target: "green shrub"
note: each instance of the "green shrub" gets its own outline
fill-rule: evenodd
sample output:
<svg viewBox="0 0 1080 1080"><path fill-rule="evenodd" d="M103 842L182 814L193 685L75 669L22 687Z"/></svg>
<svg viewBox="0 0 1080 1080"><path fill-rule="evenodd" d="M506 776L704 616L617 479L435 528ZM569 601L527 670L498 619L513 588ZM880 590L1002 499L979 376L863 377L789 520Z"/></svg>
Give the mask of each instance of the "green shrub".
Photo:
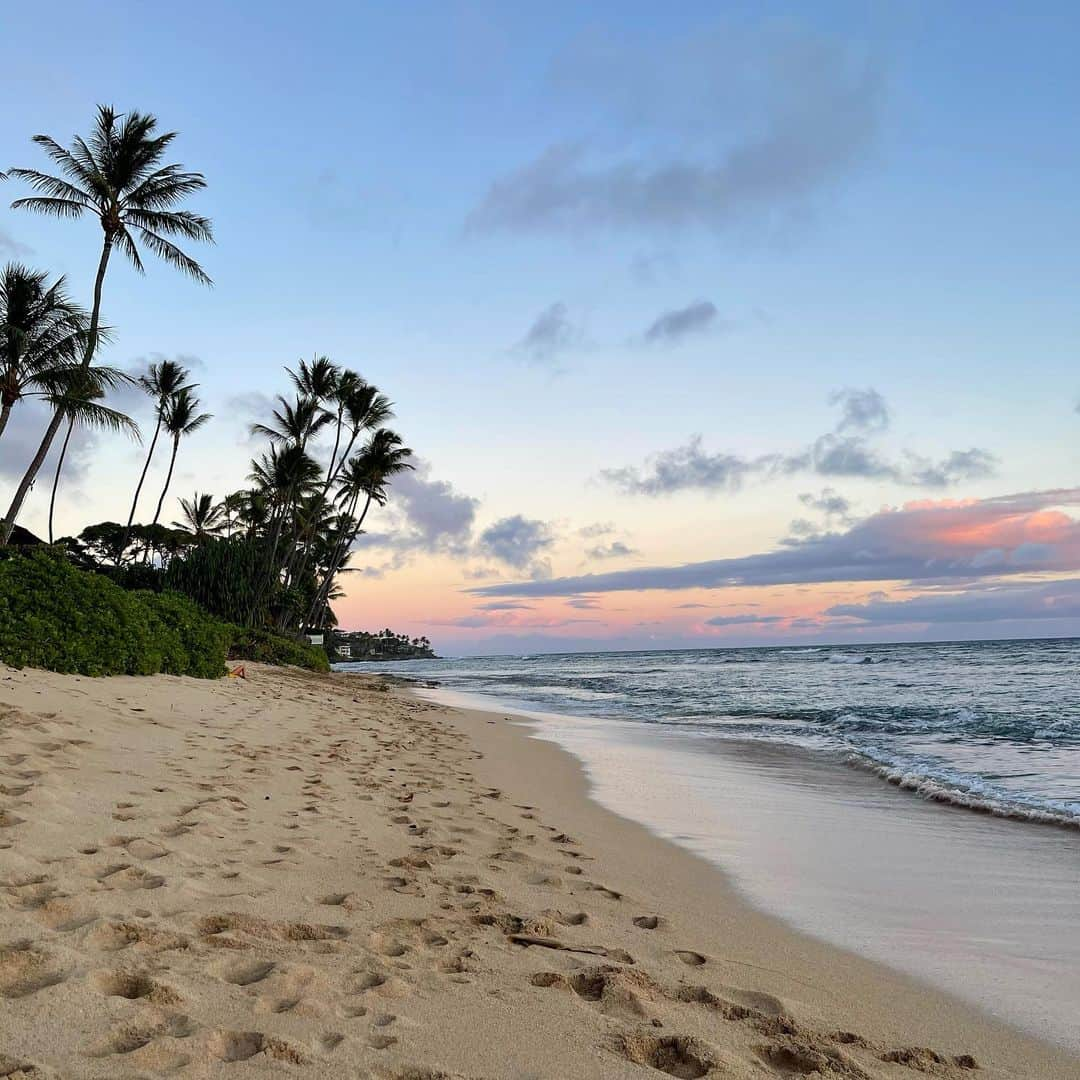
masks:
<svg viewBox="0 0 1080 1080"><path fill-rule="evenodd" d="M164 587L178 591L193 599L213 615L239 625L254 626L266 622L272 590L267 580L265 554L262 540L238 537L231 539L212 539L195 545L183 555L173 559L164 573Z"/></svg>
<svg viewBox="0 0 1080 1080"><path fill-rule="evenodd" d="M276 665L294 665L318 672L329 672L329 662L324 650L262 629L234 628L235 636L229 652L230 659L255 661Z"/></svg>
<svg viewBox="0 0 1080 1080"><path fill-rule="evenodd" d="M171 673L211 678L223 676L225 655L234 630L203 612L193 601L174 593L127 592L104 576L77 569L56 551L44 549L25 554L6 553L0 560L0 660L15 667L31 666L62 672L90 675Z"/></svg>

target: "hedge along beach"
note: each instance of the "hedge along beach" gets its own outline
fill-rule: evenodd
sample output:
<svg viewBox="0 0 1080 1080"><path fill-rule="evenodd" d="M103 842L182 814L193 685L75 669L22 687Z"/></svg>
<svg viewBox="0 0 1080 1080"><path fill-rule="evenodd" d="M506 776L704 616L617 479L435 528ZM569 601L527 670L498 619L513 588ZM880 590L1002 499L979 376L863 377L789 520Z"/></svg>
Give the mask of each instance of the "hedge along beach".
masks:
<svg viewBox="0 0 1080 1080"><path fill-rule="evenodd" d="M323 675L249 664L247 681L154 676L97 678L4 669L0 684L3 786L0 1042L6 1074L46 1078L136 1075L394 1077L648 1076L1072 1077L1077 1060L904 976L804 936L748 906L717 869L591 802L574 759L490 714L441 708L361 675Z"/></svg>

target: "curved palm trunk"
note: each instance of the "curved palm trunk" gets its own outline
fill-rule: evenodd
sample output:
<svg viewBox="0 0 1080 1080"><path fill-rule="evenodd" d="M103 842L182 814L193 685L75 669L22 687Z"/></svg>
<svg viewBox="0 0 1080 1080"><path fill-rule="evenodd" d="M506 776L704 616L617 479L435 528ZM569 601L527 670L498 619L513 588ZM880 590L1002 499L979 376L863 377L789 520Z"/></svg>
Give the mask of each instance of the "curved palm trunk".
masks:
<svg viewBox="0 0 1080 1080"><path fill-rule="evenodd" d="M344 409L343 405L339 405L337 416L335 437L334 444L323 489L324 496L330 486L340 442L341 433L343 424L343 413Z"/></svg>
<svg viewBox="0 0 1080 1080"><path fill-rule="evenodd" d="M6 546L26 497L36 478L65 415L63 409L58 409L52 418L37 452L26 471L17 489L7 512L0 526L0 547ZM112 234L106 234L95 280L93 306L87 340L87 345L81 365L83 371L90 366L96 349L100 323L100 312L103 284L113 244Z"/></svg>
<svg viewBox="0 0 1080 1080"><path fill-rule="evenodd" d="M328 597L335 577L347 557L349 548L358 535L371 505L373 496L368 492L363 511L352 529L347 533L343 530L324 579L318 591L305 621L306 625L313 625L312 620L318 616L320 620L328 605ZM355 509L355 500L350 510L350 517Z"/></svg>
<svg viewBox="0 0 1080 1080"><path fill-rule="evenodd" d="M160 432L162 419L159 407L156 426L134 495L126 526L126 531L130 531L139 498L152 458Z"/></svg>
<svg viewBox="0 0 1080 1080"><path fill-rule="evenodd" d="M25 472L16 490L0 530L0 546L6 545L13 530L17 517L43 463L64 417L63 411L58 410L52 418L40 443L38 449Z"/></svg>
<svg viewBox="0 0 1080 1080"><path fill-rule="evenodd" d="M2 435L5 428L6 428L13 406L13 402L5 402L0 408L0 435Z"/></svg>
<svg viewBox="0 0 1080 1080"><path fill-rule="evenodd" d="M157 524L172 477L180 439L178 434L173 441L173 447L168 471L163 490L159 499L152 523L153 525Z"/></svg>
<svg viewBox="0 0 1080 1080"><path fill-rule="evenodd" d="M54 543L53 525L55 500L62 469L75 423L74 416L69 421L68 428L61 449L56 466L50 499L48 521L48 536L50 545Z"/></svg>

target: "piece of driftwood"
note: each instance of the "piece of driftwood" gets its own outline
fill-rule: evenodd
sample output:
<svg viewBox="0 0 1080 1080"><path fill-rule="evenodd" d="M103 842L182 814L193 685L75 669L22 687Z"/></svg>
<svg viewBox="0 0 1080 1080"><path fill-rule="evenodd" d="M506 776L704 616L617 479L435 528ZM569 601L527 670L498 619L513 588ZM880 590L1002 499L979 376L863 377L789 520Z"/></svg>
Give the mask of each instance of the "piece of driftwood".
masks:
<svg viewBox="0 0 1080 1080"><path fill-rule="evenodd" d="M510 942L528 947L535 946L556 950L595 955L615 960L624 963L633 964L634 960L628 953L619 949L608 949L602 946L590 945L573 945L554 938L527 934L512 934L508 935Z"/></svg>

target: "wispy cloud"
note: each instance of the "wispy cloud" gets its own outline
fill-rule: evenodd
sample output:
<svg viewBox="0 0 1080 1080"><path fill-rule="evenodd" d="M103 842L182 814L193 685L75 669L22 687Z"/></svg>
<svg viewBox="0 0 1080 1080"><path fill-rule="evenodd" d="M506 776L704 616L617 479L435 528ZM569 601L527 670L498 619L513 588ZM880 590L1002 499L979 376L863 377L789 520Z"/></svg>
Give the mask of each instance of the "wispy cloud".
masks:
<svg viewBox="0 0 1080 1080"><path fill-rule="evenodd" d="M659 315L644 332L643 339L647 344L674 345L689 336L702 333L717 325L718 310L712 302L705 300L698 300L682 308L668 310Z"/></svg>
<svg viewBox="0 0 1080 1080"><path fill-rule="evenodd" d="M898 458L891 458L868 440L888 428L889 414L885 401L875 390L843 391L830 397L831 403L840 405L841 413L834 429L817 437L810 446L790 452L747 457L733 452L707 452L700 435L693 435L684 445L656 453L641 466L628 466L603 470L600 476L627 494L658 496L689 490L718 492L738 490L748 479L811 473L822 477L885 480L908 486L938 488L993 475L997 459L985 449L954 450L937 461L906 449Z"/></svg>
<svg viewBox="0 0 1080 1080"><path fill-rule="evenodd" d="M774 625L784 621L784 617L777 615L760 615L751 613L725 616L721 615L705 620L707 625L718 627L753 625Z"/></svg>
<svg viewBox="0 0 1080 1080"><path fill-rule="evenodd" d="M587 558L597 560L627 557L637 554L637 551L622 541L616 540L608 544L596 545L585 552Z"/></svg>
<svg viewBox="0 0 1080 1080"><path fill-rule="evenodd" d="M558 355L570 349L582 341L582 331L571 321L566 303L555 302L539 313L522 339L511 350L532 364L551 366Z"/></svg>
<svg viewBox="0 0 1080 1080"><path fill-rule="evenodd" d="M791 214L851 171L867 154L877 135L882 94L881 64L855 54L844 42L818 35L791 22L755 31L727 23L712 33L636 51L604 41L594 48L584 46L560 63L561 88L575 95L579 113L589 118L590 134L551 143L530 160L495 181L466 221L471 233L503 231L666 230L691 227L724 228L750 219L770 223Z"/></svg>
<svg viewBox="0 0 1080 1080"><path fill-rule="evenodd" d="M669 566L657 566L556 578L543 581L493 584L470 590L482 596L558 596L641 590L726 589L731 587L846 582L899 581L926 582L974 580L1040 572L1074 572L1080 569L1080 523L1060 508L1080 506L1080 488L1026 493L981 500L915 502L898 509L881 511L841 532L788 541L775 550L752 555Z"/></svg>
<svg viewBox="0 0 1080 1080"><path fill-rule="evenodd" d="M874 597L864 602L834 605L826 610L825 615L853 618L867 624L890 625L980 623L1004 621L1071 619L1080 618L1080 579L1068 579L1036 584L1006 583L983 589L971 589L951 594L936 593L902 600Z"/></svg>

